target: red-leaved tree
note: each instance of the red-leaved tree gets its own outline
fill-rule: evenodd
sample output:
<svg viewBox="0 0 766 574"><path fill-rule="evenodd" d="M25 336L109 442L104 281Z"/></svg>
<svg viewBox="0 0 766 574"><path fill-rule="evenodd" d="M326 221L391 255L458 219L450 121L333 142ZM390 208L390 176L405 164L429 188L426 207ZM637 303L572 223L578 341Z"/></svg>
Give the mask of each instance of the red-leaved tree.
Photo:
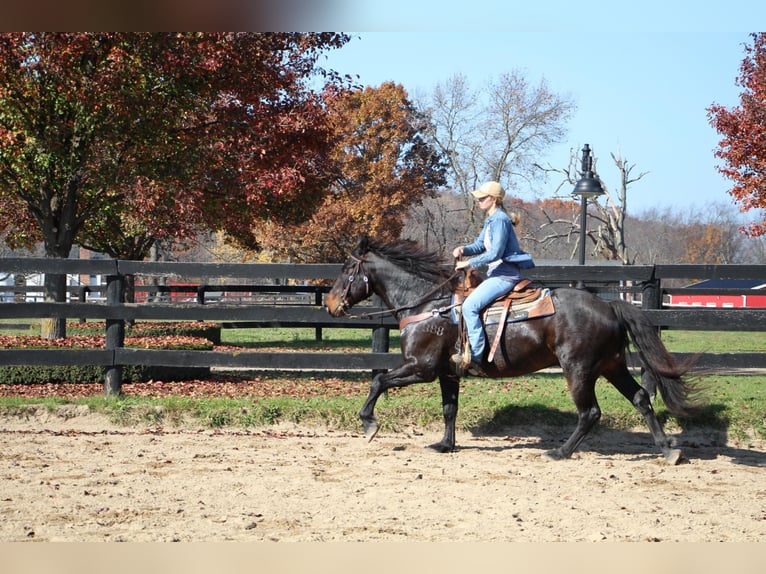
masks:
<svg viewBox="0 0 766 574"><path fill-rule="evenodd" d="M199 227L224 228L247 239L253 218L296 220L306 216L324 195L329 135L319 95L309 89L321 51L342 46L348 39L343 34L253 33L5 33L0 34L0 202L23 209L24 217L0 219L9 240L19 243L33 232L43 243L48 257L66 257L77 243L120 257L144 257L153 241L168 236L183 237ZM46 288L50 300L62 300L65 286L62 277L48 276ZM327 84L339 81L331 73Z"/></svg>
<svg viewBox="0 0 766 574"><path fill-rule="evenodd" d="M743 212L766 209L766 33L755 33L751 35L753 46L745 46L746 56L742 62L737 83L743 90L740 96L740 105L731 109L715 104L708 109L708 117L711 124L722 137L714 154L725 162L719 171L735 183L729 192ZM752 222L743 229L749 236L760 236L766 234L766 212L762 212L761 220Z"/></svg>

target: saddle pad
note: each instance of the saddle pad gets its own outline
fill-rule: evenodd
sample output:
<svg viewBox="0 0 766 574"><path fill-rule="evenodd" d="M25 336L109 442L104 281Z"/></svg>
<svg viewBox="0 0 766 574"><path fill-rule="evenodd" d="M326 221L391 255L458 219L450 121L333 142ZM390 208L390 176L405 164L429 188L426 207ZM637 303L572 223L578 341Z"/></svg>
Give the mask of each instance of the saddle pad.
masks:
<svg viewBox="0 0 766 574"><path fill-rule="evenodd" d="M509 310L506 321L506 323L515 322L552 315L555 313L555 308L551 297L549 288L542 289L539 297L533 301L522 304L513 304ZM503 312L503 301L494 303L482 312L482 319L485 325L498 323ZM461 306L457 305L452 308L452 319L455 324L459 324L461 317Z"/></svg>
<svg viewBox="0 0 766 574"><path fill-rule="evenodd" d="M550 293L550 289L546 288L541 290L540 297L533 301L519 305L513 304L510 308L506 319L506 323L522 321L530 319L548 316L554 314L555 310ZM485 325L498 323L503 313L503 303L496 303L485 309L482 315L483 321Z"/></svg>

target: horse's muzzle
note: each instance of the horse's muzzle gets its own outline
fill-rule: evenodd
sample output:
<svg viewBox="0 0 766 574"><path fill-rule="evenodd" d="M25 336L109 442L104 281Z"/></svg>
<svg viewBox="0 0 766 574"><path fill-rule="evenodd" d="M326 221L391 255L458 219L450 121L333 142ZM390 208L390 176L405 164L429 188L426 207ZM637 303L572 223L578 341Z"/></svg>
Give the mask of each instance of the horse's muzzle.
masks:
<svg viewBox="0 0 766 574"><path fill-rule="evenodd" d="M327 310L330 315L336 317L340 317L346 314L347 308L346 302L340 298L331 294L329 294L325 299L325 306Z"/></svg>

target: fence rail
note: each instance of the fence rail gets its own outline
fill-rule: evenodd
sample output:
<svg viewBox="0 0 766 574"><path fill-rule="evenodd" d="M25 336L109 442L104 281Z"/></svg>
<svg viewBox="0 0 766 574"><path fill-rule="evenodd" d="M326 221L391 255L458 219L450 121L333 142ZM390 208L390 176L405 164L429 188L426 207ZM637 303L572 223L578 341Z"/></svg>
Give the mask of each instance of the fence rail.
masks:
<svg viewBox="0 0 766 574"><path fill-rule="evenodd" d="M102 319L106 321L106 350L0 350L0 365L63 365L84 364L99 365L105 368L105 393L120 393L122 365L205 366L230 368L340 370L348 369L389 370L400 362L400 354L388 350L389 332L397 328L395 320L389 316L333 318L322 307L322 296L328 289L327 280L336 278L342 266L335 264L290 265L284 264L238 264L143 262L112 260L69 260L26 258L0 259L0 273L106 275L106 284L95 289L105 294L105 302L17 302L0 304L0 319L74 318ZM572 265L541 266L529 272L530 277L552 287L581 284L605 297L626 296L637 298L653 324L662 329L766 331L766 309L667 308L666 296L678 289L663 289L662 279L766 279L766 266L718 265L658 265L654 266ZM221 323L224 327L258 327L369 328L373 332L371 353L176 351L123 349L124 322L134 320L208 321ZM124 303L125 281L127 274L144 278L176 278L195 285L158 287L157 291L182 287L183 292L195 294L195 303ZM705 353L697 364L702 368L721 369L766 368L765 349L763 353ZM211 305L204 295L210 292L265 293L280 294L309 293L308 303L282 304L260 301L233 304L220 297ZM381 311L379 302L363 309L372 312ZM13 285L0 289L14 292Z"/></svg>

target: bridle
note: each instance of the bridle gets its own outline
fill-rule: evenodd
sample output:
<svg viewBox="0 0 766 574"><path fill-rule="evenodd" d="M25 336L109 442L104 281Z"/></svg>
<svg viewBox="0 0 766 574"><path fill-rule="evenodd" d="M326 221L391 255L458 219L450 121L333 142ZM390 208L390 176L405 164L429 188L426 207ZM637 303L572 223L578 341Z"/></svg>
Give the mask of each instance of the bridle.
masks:
<svg viewBox="0 0 766 574"><path fill-rule="evenodd" d="M364 282L366 295L369 296L370 290L369 279L363 267L364 260L351 254L349 257L353 262L353 266L351 271L348 276L346 284L341 294L340 310L343 312L350 307L347 298L349 292L355 280L357 275L361 275L362 281Z"/></svg>

